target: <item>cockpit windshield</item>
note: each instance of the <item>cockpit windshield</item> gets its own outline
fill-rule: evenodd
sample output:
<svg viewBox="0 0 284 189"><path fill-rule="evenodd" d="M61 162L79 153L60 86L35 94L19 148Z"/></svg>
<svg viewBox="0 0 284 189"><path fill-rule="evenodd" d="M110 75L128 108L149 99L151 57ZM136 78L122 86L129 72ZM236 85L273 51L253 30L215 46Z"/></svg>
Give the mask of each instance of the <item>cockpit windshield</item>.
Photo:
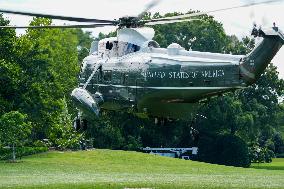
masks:
<svg viewBox="0 0 284 189"><path fill-rule="evenodd" d="M102 40L99 44L99 55L103 57L106 56L110 58L111 57L120 57L125 55L128 54L136 52L140 50L140 46L136 45L131 43L114 40L105 40L107 41Z"/></svg>

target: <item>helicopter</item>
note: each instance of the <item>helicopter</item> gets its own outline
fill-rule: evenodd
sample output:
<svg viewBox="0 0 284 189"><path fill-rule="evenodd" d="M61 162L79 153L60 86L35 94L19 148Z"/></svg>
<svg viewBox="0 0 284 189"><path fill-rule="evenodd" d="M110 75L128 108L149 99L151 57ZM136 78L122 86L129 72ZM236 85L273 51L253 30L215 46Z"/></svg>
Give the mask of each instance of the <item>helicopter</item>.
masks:
<svg viewBox="0 0 284 189"><path fill-rule="evenodd" d="M148 26L192 21L199 16L210 13L225 10L221 9L211 11L190 13L176 16L145 20L143 18L144 13L156 5L159 1L152 1L139 16L128 16L113 20L107 20L71 17L41 14L0 9L0 12L72 21L92 23L87 25L35 26L0 26L1 28L89 28L109 26L118 26L117 36L96 41L92 43L89 55L83 60L79 77L79 86L72 91L71 96L79 110L79 114L75 122L76 129L86 125L86 116L99 116L102 110L110 110L119 111L131 108L137 113L153 117L157 119L189 119L197 109L201 101L210 97L218 95L246 87L256 82L265 69L284 43L284 33L274 24L272 28L263 29L254 27L251 35L262 39L251 52L245 55L235 55L187 50L176 43L171 44L166 48L161 48L157 42L153 40L156 31ZM227 9L252 6L265 3L270 3L276 1L257 2Z"/></svg>

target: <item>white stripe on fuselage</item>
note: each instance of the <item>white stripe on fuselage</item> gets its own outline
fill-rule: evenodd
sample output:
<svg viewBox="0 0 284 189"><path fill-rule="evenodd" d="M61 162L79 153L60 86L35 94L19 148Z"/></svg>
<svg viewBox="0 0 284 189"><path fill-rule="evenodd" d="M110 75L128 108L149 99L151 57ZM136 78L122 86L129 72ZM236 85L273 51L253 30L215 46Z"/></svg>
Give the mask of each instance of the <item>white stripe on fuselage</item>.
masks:
<svg viewBox="0 0 284 189"><path fill-rule="evenodd" d="M134 86L128 86L120 85L116 85L108 84L110 85L102 84L90 84L88 85L93 85L105 87L112 87L121 88L125 88L130 87L128 88L133 88L137 89L138 88L155 89L159 89L163 90L172 89L179 90L190 89L194 90L194 89L198 90L202 90L206 89L211 90L226 89L239 88L246 88L244 87L239 86L237 87L150 87Z"/></svg>

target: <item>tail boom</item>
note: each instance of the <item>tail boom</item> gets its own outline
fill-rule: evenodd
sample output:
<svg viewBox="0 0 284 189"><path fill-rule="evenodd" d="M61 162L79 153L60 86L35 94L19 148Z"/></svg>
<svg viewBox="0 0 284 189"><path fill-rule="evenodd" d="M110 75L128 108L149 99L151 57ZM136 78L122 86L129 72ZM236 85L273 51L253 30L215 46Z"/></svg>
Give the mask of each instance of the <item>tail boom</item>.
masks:
<svg viewBox="0 0 284 189"><path fill-rule="evenodd" d="M282 46L284 43L284 35L277 27L273 27L273 28L265 30L259 30L259 36L263 38L261 42L243 59L240 65L240 73L241 77L245 82L247 85L252 84L256 82L256 81L264 71L267 66Z"/></svg>

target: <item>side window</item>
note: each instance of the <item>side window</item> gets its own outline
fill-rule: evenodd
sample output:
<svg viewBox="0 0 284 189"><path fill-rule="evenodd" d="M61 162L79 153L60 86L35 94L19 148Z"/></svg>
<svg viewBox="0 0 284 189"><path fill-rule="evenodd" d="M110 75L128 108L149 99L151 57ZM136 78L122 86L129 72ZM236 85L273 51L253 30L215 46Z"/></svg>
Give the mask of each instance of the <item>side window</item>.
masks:
<svg viewBox="0 0 284 189"><path fill-rule="evenodd" d="M112 71L110 70L106 70L104 71L103 72L103 77L104 81L106 81L110 82L112 78Z"/></svg>

